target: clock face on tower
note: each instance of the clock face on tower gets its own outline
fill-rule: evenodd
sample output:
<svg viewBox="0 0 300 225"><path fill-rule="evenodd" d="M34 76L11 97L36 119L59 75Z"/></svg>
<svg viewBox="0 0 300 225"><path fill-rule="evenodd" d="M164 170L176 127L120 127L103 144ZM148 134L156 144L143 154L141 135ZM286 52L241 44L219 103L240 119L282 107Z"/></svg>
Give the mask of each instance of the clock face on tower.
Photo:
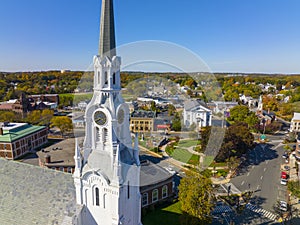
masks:
<svg viewBox="0 0 300 225"><path fill-rule="evenodd" d="M102 126L103 125L107 122L107 117L105 113L101 111L96 111L94 114L94 119L95 123Z"/></svg>
<svg viewBox="0 0 300 225"><path fill-rule="evenodd" d="M121 109L118 111L117 120L118 118L118 123L121 124L123 123L124 119L124 114L125 114L123 109Z"/></svg>

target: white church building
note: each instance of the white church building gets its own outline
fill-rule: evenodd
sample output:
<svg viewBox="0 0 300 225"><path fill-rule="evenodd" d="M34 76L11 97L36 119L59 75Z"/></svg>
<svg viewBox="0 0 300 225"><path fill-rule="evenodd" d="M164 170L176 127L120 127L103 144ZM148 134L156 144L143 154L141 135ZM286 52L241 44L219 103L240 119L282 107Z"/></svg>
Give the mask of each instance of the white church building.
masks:
<svg viewBox="0 0 300 225"><path fill-rule="evenodd" d="M73 224L82 225L141 225L141 197L139 189L140 185L140 167L138 143L137 136L133 147L129 126L129 107L125 104L121 94L120 70L121 58L116 55L116 51L114 23L113 0L102 0L102 5L99 48L99 54L94 57L94 92L92 100L88 105L85 112L86 130L86 134L82 149L76 145L75 162L74 182L76 190L76 199L77 203L82 209Z"/></svg>
<svg viewBox="0 0 300 225"><path fill-rule="evenodd" d="M183 123L186 128L190 128L191 125L196 125L196 128L201 129L201 127L204 127L211 126L212 122L212 112L207 106L207 105L199 100L187 100L184 102L183 119Z"/></svg>

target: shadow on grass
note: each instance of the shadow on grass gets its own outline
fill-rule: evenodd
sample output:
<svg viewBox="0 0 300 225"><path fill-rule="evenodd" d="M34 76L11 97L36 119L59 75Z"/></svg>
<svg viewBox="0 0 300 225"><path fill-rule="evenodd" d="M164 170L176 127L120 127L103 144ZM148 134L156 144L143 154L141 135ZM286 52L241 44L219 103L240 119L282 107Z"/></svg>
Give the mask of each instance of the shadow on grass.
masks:
<svg viewBox="0 0 300 225"><path fill-rule="evenodd" d="M180 208L180 204L181 203L177 202L168 206L164 205L165 206L158 206L154 209L148 209L146 214L142 218L142 224L145 225L180 225L180 217L182 214Z"/></svg>

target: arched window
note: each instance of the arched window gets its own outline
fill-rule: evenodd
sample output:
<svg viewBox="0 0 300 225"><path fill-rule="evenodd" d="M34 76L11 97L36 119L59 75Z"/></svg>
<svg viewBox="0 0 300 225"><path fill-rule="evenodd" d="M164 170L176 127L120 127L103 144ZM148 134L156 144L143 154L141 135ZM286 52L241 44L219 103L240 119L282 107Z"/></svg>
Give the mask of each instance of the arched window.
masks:
<svg viewBox="0 0 300 225"><path fill-rule="evenodd" d="M117 84L116 83L116 75L117 74L113 73L113 85Z"/></svg>
<svg viewBox="0 0 300 225"><path fill-rule="evenodd" d="M105 72L104 75L105 73L104 80L105 84L108 84L108 75L106 70Z"/></svg>
<svg viewBox="0 0 300 225"><path fill-rule="evenodd" d="M95 205L98 206L100 205L99 196L99 188L96 187L95 190Z"/></svg>
<svg viewBox="0 0 300 225"><path fill-rule="evenodd" d="M103 197L103 208L106 208L106 202L107 194L104 194Z"/></svg>
<svg viewBox="0 0 300 225"><path fill-rule="evenodd" d="M107 142L108 136L108 130L105 128L103 128L102 133L102 141L103 143Z"/></svg>
<svg viewBox="0 0 300 225"><path fill-rule="evenodd" d="M100 72L99 70L98 72L98 84L99 84L101 79Z"/></svg>
<svg viewBox="0 0 300 225"><path fill-rule="evenodd" d="M144 206L148 205L148 193L143 193L142 198L142 206Z"/></svg>
<svg viewBox="0 0 300 225"><path fill-rule="evenodd" d="M128 180L128 185L127 186L128 190L127 188L127 195L129 196L127 196L129 200L130 196L130 184Z"/></svg>
<svg viewBox="0 0 300 225"><path fill-rule="evenodd" d="M96 127L95 141L98 142L100 141L100 131L98 127Z"/></svg>
<svg viewBox="0 0 300 225"><path fill-rule="evenodd" d="M158 190L156 189L152 191L152 202L154 202L158 201Z"/></svg>
<svg viewBox="0 0 300 225"><path fill-rule="evenodd" d="M163 185L162 192L162 198L166 198L168 195L168 187L166 184L164 187Z"/></svg>

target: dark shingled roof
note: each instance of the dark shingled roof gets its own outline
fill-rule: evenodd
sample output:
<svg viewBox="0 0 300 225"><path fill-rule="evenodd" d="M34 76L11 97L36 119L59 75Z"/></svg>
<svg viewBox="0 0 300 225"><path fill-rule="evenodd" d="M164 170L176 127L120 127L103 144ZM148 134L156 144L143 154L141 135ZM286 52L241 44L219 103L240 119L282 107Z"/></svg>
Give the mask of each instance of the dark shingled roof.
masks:
<svg viewBox="0 0 300 225"><path fill-rule="evenodd" d="M22 163L0 159L0 225L31 225L38 224L42 225L53 224L69 224L72 220L73 215L76 214L75 189L72 176L73 175L69 174L42 168Z"/></svg>

